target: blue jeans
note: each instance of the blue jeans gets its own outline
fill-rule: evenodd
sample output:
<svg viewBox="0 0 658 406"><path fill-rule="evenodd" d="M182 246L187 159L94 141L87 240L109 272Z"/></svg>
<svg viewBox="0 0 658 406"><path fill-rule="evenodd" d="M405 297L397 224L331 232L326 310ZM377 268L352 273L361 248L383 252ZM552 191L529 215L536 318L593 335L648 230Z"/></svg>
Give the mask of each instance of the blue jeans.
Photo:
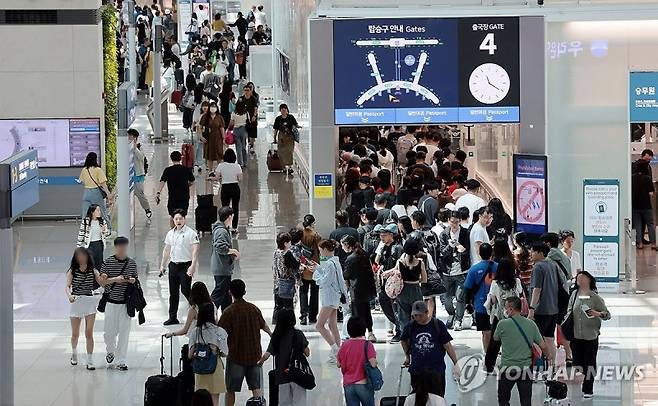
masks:
<svg viewBox="0 0 658 406"><path fill-rule="evenodd" d="M205 166L204 165L203 151L204 145L201 141L201 135L195 133L193 136L194 143L195 153L194 165L201 167Z"/></svg>
<svg viewBox="0 0 658 406"><path fill-rule="evenodd" d="M237 159L237 163L241 166L246 166L247 162L247 131L245 125L240 127L234 128L234 134L235 144Z"/></svg>
<svg viewBox="0 0 658 406"><path fill-rule="evenodd" d="M365 384L352 384L344 387L345 398L346 402L346 406L375 406L374 395L374 391Z"/></svg>
<svg viewBox="0 0 658 406"><path fill-rule="evenodd" d="M109 229L111 229L111 225L110 220L105 201L102 196L101 191L97 188L85 188L84 191L82 203L82 218L85 217L89 208L92 204L96 204L100 207L102 216Z"/></svg>

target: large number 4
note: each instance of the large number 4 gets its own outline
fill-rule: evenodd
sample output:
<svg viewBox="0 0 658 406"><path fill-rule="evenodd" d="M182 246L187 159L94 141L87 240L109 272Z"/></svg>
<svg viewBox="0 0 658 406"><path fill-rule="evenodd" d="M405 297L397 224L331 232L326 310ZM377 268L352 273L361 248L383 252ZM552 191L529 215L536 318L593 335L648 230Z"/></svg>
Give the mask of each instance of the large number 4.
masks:
<svg viewBox="0 0 658 406"><path fill-rule="evenodd" d="M493 55L497 49L497 45L495 45L494 33L488 33L485 37L480 45L479 49L482 51L488 51L490 55Z"/></svg>

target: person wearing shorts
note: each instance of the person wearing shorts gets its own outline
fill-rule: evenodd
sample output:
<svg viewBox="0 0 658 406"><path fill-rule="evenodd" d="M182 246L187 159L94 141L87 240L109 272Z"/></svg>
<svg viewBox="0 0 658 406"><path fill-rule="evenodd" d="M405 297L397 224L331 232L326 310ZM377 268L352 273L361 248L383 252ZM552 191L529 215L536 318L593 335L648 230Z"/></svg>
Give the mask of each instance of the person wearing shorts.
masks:
<svg viewBox="0 0 658 406"><path fill-rule="evenodd" d="M555 343L554 339L558 316L559 309L558 304L558 289L560 289L560 281L558 273L560 271L555 263L546 259L549 252L550 248L545 242L538 241L532 244L530 251L531 259L534 263L530 285L531 289L531 293L528 318L534 320L540 332L546 343L548 359L554 359L556 351Z"/></svg>
<svg viewBox="0 0 658 406"><path fill-rule="evenodd" d="M225 379L227 388L225 406L235 406L235 393L241 391L243 381L246 379L249 390L251 390L254 397L258 398L262 397L262 368L259 364L262 354L260 331L264 331L271 336L270 328L265 321L259 308L253 304L244 300L246 289L245 283L240 279L234 279L228 284L233 303L224 310L218 323L228 334L228 344L229 350L226 364Z"/></svg>
<svg viewBox="0 0 658 406"><path fill-rule="evenodd" d="M492 260L493 250L492 246L488 242L484 242L478 246L480 261L473 264L468 272L463 286L467 311L470 313L474 312L474 318L477 330L481 332L483 349L486 351L491 339L491 326L485 305L492 281L494 280L497 270L498 264Z"/></svg>

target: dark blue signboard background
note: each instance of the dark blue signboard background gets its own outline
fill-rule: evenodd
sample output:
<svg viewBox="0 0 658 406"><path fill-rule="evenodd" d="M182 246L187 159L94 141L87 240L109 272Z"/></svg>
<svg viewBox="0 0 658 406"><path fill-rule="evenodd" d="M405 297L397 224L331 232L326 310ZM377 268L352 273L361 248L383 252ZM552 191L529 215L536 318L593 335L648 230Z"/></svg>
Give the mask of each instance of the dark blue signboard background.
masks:
<svg viewBox="0 0 658 406"><path fill-rule="evenodd" d="M456 122L456 109L458 105L458 74L457 19L422 19L380 19L335 21L334 28L335 103L337 124L362 123L360 117L348 117L348 111L373 111L367 122L372 123L397 122L394 109L415 109L404 113L409 116L411 121L424 122L424 117L430 117L431 122L450 122L441 118L453 115ZM401 89L376 95L361 105L356 104L361 95L377 84L368 55L373 53L383 83L398 80L413 82L415 73L420 63L422 53L426 53L427 57L417 84L423 87L438 98L438 104L412 90ZM382 45L357 45L358 40L382 40ZM406 39L405 46L390 46L390 39ZM415 40L437 40L438 44L409 44Z"/></svg>

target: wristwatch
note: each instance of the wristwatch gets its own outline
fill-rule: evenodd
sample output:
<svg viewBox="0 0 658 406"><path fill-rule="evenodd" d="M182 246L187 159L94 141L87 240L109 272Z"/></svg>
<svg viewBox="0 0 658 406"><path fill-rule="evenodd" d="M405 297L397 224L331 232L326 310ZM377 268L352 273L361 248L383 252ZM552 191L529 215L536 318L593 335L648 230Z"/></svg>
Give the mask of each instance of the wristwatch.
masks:
<svg viewBox="0 0 658 406"><path fill-rule="evenodd" d="M536 310L535 307L531 305L530 307L529 305L529 309L532 310Z"/></svg>

